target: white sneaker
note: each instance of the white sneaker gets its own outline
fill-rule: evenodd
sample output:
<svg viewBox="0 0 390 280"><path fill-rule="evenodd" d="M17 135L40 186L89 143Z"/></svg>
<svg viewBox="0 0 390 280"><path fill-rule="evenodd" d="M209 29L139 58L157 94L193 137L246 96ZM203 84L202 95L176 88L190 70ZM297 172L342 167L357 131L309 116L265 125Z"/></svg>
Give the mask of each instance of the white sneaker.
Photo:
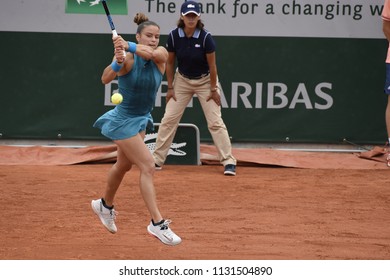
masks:
<svg viewBox="0 0 390 280"><path fill-rule="evenodd" d="M116 211L113 209L111 210L103 206L102 199L97 199L99 200L92 200L91 204L92 208L95 213L100 219L103 225L107 228L109 232L113 233L117 233L117 228L115 224L116 215L117 215Z"/></svg>
<svg viewBox="0 0 390 280"><path fill-rule="evenodd" d="M155 226L152 221L150 223L147 228L147 229L149 233L157 238L163 243L167 245L176 245L182 242L181 238L174 233L169 227L169 224L172 222L169 220L164 220L162 223Z"/></svg>

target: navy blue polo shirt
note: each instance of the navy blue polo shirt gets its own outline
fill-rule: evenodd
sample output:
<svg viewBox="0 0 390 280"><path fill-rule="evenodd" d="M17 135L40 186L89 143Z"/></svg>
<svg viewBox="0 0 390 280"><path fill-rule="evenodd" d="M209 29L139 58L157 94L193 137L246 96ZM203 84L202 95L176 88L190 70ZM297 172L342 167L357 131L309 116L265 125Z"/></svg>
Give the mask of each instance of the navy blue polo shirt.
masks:
<svg viewBox="0 0 390 280"><path fill-rule="evenodd" d="M182 28L176 28L170 32L166 46L168 52L175 52L177 59L179 71L186 76L194 77L198 77L209 72L209 67L207 61L206 54L214 52L216 47L213 39L210 33L204 30L196 29L192 37L188 38Z"/></svg>

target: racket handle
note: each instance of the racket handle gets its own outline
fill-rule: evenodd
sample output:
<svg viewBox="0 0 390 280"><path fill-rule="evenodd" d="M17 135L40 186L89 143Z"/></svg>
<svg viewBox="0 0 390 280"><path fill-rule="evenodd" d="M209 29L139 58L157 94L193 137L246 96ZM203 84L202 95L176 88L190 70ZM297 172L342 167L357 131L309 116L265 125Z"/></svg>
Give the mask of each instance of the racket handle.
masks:
<svg viewBox="0 0 390 280"><path fill-rule="evenodd" d="M113 30L112 31L113 38L117 37L118 35L116 30L115 29ZM126 58L126 52L124 49L123 53Z"/></svg>

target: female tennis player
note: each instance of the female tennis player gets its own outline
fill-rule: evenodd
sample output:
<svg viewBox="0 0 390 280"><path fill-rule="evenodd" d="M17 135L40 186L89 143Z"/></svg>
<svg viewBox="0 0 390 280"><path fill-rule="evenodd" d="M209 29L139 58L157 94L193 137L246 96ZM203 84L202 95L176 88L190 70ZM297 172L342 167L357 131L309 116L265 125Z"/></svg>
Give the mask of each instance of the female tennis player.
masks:
<svg viewBox="0 0 390 280"><path fill-rule="evenodd" d="M109 172L104 196L91 202L93 211L97 214L104 226L112 233L117 233L117 228L115 224L116 214L114 207L114 198L125 174L130 171L133 165L137 165L140 171L139 184L141 193L151 217L151 221L146 230L166 245L178 245L182 240L169 227L170 220L165 220L161 214L157 205L156 196L153 180L155 169L154 160L144 141L146 128L154 126L151 114L155 101L157 91L161 83L165 70L168 54L165 48L159 46L160 29L158 25L150 20L143 14L139 13L135 16L134 21L138 26L136 37L138 44L131 42L127 42L120 36L113 38L115 53L112 63L104 69L101 79L104 84L110 83L114 78L118 77L119 92L123 95L123 101L113 109L104 114L94 122L94 127L99 128L102 134L113 141L117 146L117 160ZM124 56L123 50L127 51Z"/></svg>

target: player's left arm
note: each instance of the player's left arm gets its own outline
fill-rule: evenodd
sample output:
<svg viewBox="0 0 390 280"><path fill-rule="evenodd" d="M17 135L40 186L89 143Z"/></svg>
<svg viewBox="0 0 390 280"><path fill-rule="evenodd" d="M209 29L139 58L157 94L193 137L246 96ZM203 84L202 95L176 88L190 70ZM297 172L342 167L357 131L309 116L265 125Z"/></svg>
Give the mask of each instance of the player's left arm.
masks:
<svg viewBox="0 0 390 280"><path fill-rule="evenodd" d="M152 60L157 64L162 63L166 63L168 58L168 51L163 47L161 46L159 46L153 51L152 56Z"/></svg>
<svg viewBox="0 0 390 280"><path fill-rule="evenodd" d="M168 52L165 47L159 46L157 48L153 50L152 56L152 60L158 67L161 73L164 73L166 68L166 64L168 59Z"/></svg>

